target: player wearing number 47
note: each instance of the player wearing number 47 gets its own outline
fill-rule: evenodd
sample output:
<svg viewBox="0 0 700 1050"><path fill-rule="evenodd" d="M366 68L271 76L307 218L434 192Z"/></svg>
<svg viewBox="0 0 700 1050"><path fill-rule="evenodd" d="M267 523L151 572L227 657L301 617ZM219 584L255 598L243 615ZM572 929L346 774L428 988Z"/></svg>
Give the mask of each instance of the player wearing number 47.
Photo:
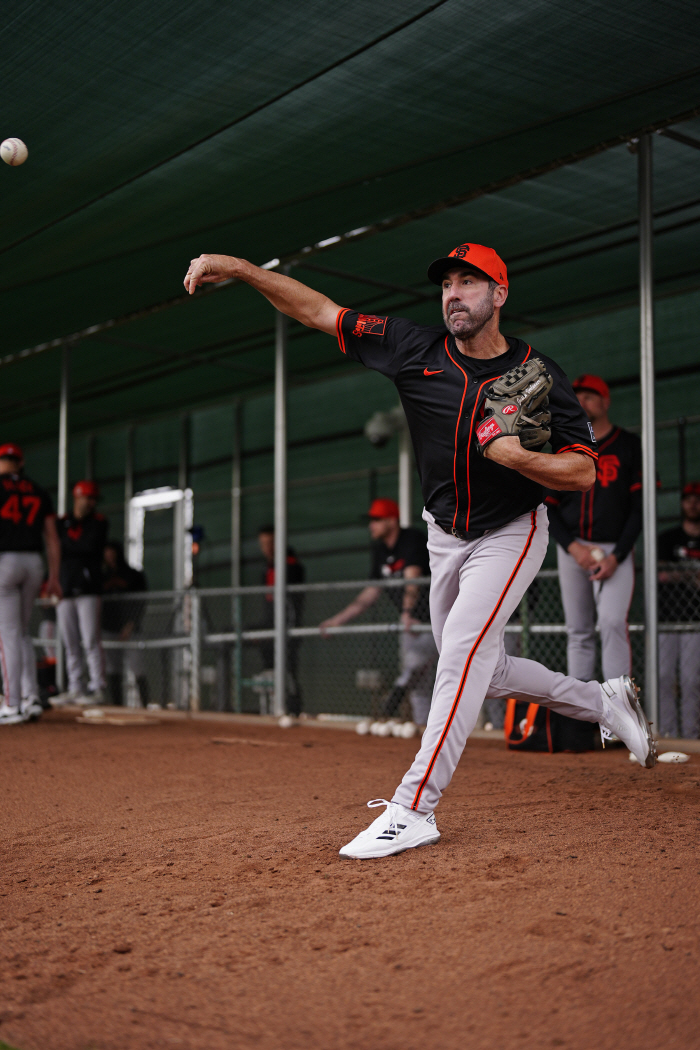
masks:
<svg viewBox="0 0 700 1050"><path fill-rule="evenodd" d="M40 592L44 573L41 551L45 547L49 571L46 592L48 597L60 598L62 594L59 580L60 548L51 500L48 494L23 473L23 451L17 444L0 445L0 660L4 690L3 701L0 705L0 726L36 719L41 715L35 656L28 628L34 603Z"/></svg>
<svg viewBox="0 0 700 1050"><path fill-rule="evenodd" d="M551 531L556 541L560 584L568 635L568 673L574 677L586 679L594 676L596 652L595 618L600 629L603 677L609 678L631 673L631 654L627 622L634 586L634 546L642 527L641 492L642 453L639 437L611 423L608 415L610 404L609 388L601 377L585 373L574 380L573 388L589 421L599 447L595 486L586 493L549 491L546 497Z"/></svg>
<svg viewBox="0 0 700 1050"><path fill-rule="evenodd" d="M596 722L622 739L645 767L655 765L655 746L633 683L626 675L601 684L567 677L530 660L507 656L503 641L505 626L540 567L548 544L547 512L543 502L544 488L580 492L594 485L597 453L587 420L563 371L518 338L505 337L499 330L500 312L509 294L506 266L493 249L467 242L429 266L428 279L442 288L443 326L422 326L406 319L357 313L288 277L228 256L204 255L192 261L183 283L191 294L199 285L238 278L258 290L281 312L337 338L343 354L387 376L398 389L410 429L423 491L431 572L430 613L439 658L429 719L417 756L390 800L374 799L370 806L387 806L383 814L340 851L341 856L360 859L383 857L439 841L434 809L450 781L485 697L518 699L538 703L581 720ZM549 440L554 455L540 451Z"/></svg>

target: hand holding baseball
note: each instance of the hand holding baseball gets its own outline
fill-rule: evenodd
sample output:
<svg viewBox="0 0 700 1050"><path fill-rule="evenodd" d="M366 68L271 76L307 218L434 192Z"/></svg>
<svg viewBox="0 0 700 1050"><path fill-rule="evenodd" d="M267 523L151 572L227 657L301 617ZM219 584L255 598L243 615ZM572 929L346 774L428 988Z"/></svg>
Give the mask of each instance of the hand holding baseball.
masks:
<svg viewBox="0 0 700 1050"><path fill-rule="evenodd" d="M590 580L600 582L611 577L618 567L618 561L615 555L611 554L596 562L595 569L590 574Z"/></svg>
<svg viewBox="0 0 700 1050"><path fill-rule="evenodd" d="M203 254L192 260L189 267L183 283L189 294L194 294L197 287L205 283L218 283L235 278L237 274L236 269L237 259L228 256Z"/></svg>

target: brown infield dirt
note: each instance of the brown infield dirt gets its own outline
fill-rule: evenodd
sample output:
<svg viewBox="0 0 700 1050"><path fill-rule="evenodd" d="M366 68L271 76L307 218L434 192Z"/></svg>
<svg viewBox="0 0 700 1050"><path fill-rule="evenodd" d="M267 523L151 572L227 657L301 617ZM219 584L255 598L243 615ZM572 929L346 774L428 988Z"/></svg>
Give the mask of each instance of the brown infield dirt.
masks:
<svg viewBox="0 0 700 1050"><path fill-rule="evenodd" d="M441 843L380 861L340 861L337 850L377 814L364 808L367 799L390 794L416 751L416 741L360 737L350 732L182 720L130 727L79 725L71 714L54 712L39 724L4 727L0 732L3 803L0 1040L21 1050L150 1050L156 1048L291 1050L510 1050L514 1048L697 1048L700 1044L698 854L700 807L700 754L685 765L644 770L628 761L626 751L573 755L510 755L499 742L470 742L438 813Z"/></svg>

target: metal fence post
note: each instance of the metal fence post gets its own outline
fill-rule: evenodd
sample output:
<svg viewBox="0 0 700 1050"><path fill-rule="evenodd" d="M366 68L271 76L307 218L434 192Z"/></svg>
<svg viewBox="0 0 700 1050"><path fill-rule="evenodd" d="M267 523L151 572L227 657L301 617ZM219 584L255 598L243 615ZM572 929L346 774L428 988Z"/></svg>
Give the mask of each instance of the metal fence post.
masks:
<svg viewBox="0 0 700 1050"><path fill-rule="evenodd" d="M58 475L57 512L59 516L64 516L68 511L68 464L69 442L70 363L71 345L67 343L62 346L58 447ZM66 688L63 644L57 616L56 621L56 684L60 693Z"/></svg>
<svg viewBox="0 0 700 1050"><path fill-rule="evenodd" d="M657 549L655 391L653 272L653 246L652 135L640 135L638 153L639 261L640 328L640 360L642 415L642 444L643 460L642 483L644 566L645 629L645 661L644 684L646 714L658 729L658 654Z"/></svg>
<svg viewBox="0 0 700 1050"><path fill-rule="evenodd" d="M201 599L199 593L193 590L189 593L190 603L190 651L191 655L190 664L190 701L189 708L192 713L200 710L200 684L201 652Z"/></svg>
<svg viewBox="0 0 700 1050"><path fill-rule="evenodd" d="M287 684L287 500L287 364L288 318L278 311L276 319L275 421L274 438L274 503L275 537L274 619L275 631L274 658L274 688L273 713L277 716L284 715L286 708Z"/></svg>

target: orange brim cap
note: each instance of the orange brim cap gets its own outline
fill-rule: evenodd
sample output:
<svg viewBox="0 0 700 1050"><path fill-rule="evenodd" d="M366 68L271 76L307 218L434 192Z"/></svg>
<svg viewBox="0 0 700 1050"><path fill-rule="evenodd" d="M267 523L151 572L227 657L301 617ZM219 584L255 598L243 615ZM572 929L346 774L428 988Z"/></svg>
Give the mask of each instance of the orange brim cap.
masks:
<svg viewBox="0 0 700 1050"><path fill-rule="evenodd" d="M508 279L506 265L494 249L482 245L471 243L464 243L452 250L448 256L435 260L429 267L427 272L428 280L437 285L441 284L445 272L461 265L478 270L499 284L508 287Z"/></svg>

